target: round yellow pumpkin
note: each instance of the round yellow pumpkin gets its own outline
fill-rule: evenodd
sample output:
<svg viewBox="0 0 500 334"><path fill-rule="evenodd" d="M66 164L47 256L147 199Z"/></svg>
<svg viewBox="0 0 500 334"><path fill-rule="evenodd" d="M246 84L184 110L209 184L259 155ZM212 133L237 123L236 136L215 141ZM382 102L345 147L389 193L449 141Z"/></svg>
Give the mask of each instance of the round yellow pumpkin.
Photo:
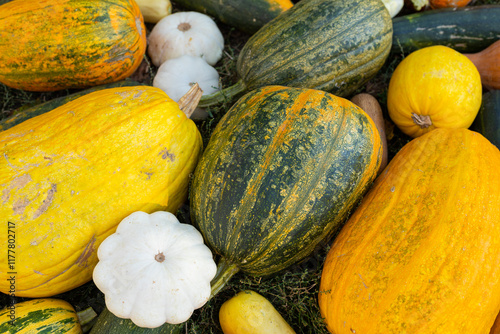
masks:
<svg viewBox="0 0 500 334"><path fill-rule="evenodd" d="M407 56L396 68L389 83L387 104L389 116L402 132L414 138L419 136L436 128L468 128L472 123L480 108L482 96L482 88L480 75L474 64L464 55L446 46L431 46L416 51Z"/></svg>

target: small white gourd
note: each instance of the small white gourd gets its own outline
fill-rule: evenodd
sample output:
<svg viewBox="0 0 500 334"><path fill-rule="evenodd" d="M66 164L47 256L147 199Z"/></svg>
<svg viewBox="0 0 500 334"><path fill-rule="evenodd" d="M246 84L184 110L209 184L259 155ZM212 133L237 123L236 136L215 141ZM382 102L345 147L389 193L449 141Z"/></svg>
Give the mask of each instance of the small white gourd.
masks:
<svg viewBox="0 0 500 334"><path fill-rule="evenodd" d="M216 266L210 250L204 243L201 233L193 225L180 223L174 215L168 212L160 211L149 214L138 210L122 220L118 226L116 232L105 239L98 248L99 261L93 272L93 279L96 286L104 293L106 306L117 317L129 319L139 327L154 328L166 323L177 324L187 321L194 310L204 305L210 297L211 291L210 282L216 274Z"/></svg>
<svg viewBox="0 0 500 334"><path fill-rule="evenodd" d="M148 38L148 53L153 64L158 67L168 59L176 58L186 54L203 58L207 63L213 66L221 59L224 46L224 38L216 23L208 16L198 12L190 11L188 12L180 12L174 13L163 18L154 26Z"/></svg>
<svg viewBox="0 0 500 334"><path fill-rule="evenodd" d="M382 0L385 6L389 12L391 18L395 17L401 10L404 6L404 0Z"/></svg>
<svg viewBox="0 0 500 334"><path fill-rule="evenodd" d="M203 92L203 96L217 92L220 88L219 81L219 75L216 69L205 62L202 58L188 55L185 55L180 57L167 60L159 67L153 81L153 86L161 89L171 98L177 102L191 88L194 83L198 83Z"/></svg>

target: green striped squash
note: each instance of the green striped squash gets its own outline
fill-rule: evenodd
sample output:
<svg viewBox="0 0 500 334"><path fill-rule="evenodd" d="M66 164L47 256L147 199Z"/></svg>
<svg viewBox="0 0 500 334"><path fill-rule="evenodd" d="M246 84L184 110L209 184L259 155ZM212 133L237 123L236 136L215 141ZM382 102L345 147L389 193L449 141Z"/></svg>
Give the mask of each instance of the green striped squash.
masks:
<svg viewBox="0 0 500 334"><path fill-rule="evenodd" d="M218 103L246 91L269 85L280 85L303 88L320 89L342 97L349 95L375 75L383 65L390 51L392 40L392 20L382 1L376 0L302 0L264 26L248 40L242 49L237 60L236 69L240 79L236 84L216 93L201 97L200 106L207 106Z"/></svg>
<svg viewBox="0 0 500 334"><path fill-rule="evenodd" d="M263 276L275 273L309 255L317 245L328 238L340 225L374 179L381 161L382 148L379 134L373 122L366 113L348 100L317 90L279 86L267 86L248 93L236 102L217 125L196 168L190 194L191 219L204 236L206 242L221 258L218 275L212 283L213 294L218 291L219 278L230 276L239 270L255 276Z"/></svg>
<svg viewBox="0 0 500 334"><path fill-rule="evenodd" d="M59 299L43 298L45 299L34 299L7 306L7 307L0 311L0 333L7 334L56 334L60 333L69 334L78 334L83 333L76 313L72 305L63 300Z"/></svg>

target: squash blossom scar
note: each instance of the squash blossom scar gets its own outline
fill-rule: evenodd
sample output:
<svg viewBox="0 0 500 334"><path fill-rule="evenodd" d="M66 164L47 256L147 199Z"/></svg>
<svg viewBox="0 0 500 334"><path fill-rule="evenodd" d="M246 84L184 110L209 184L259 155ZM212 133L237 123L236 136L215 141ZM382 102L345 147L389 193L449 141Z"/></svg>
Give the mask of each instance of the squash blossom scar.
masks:
<svg viewBox="0 0 500 334"><path fill-rule="evenodd" d="M51 188L47 191L47 195L40 206L35 212L33 216L33 220L37 218L42 214L47 211L48 208L52 202L55 194L57 190L57 185L55 184L51 184Z"/></svg>

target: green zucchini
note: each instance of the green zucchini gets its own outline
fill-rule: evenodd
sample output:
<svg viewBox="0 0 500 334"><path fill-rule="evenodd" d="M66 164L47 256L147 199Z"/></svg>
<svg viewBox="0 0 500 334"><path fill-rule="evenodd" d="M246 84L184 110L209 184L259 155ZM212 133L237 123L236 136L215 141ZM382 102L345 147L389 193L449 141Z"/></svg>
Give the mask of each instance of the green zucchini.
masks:
<svg viewBox="0 0 500 334"><path fill-rule="evenodd" d="M247 41L239 55L236 66L236 71L240 79L236 84L216 93L202 97L199 106L208 106L225 101L238 95L266 85L279 85L323 90L342 97L349 95L375 75L383 65L389 54L392 40L392 20L382 1L376 0L302 0L264 26Z"/></svg>
<svg viewBox="0 0 500 334"><path fill-rule="evenodd" d="M425 11L397 17L393 18L393 39L391 52L394 53L408 54L418 49L434 45L442 45L447 46L461 52L465 52L469 53L481 51L500 38L500 5L481 5L479 6L469 6L457 8L445 8Z"/></svg>
<svg viewBox="0 0 500 334"><path fill-rule="evenodd" d="M290 0L201 0L194 1L190 0L175 0L175 3L186 9L193 10L210 15L222 22L249 34L253 34L265 24L280 14L293 6L293 2Z"/></svg>
<svg viewBox="0 0 500 334"><path fill-rule="evenodd" d="M30 118L43 114L69 102L77 98L98 90L116 87L135 86L142 84L132 80L127 79L109 84L100 85L73 93L63 97L55 98L46 102L30 107L22 107L13 111L13 113L7 118L0 120L0 131L6 130Z"/></svg>
<svg viewBox="0 0 500 334"><path fill-rule="evenodd" d="M470 129L482 134L493 144L500 149L500 90L492 90L483 94L482 104L477 116Z"/></svg>
<svg viewBox="0 0 500 334"><path fill-rule="evenodd" d="M165 334L180 334L183 328L183 324L176 325L168 324L168 323L156 328L144 328L136 326L130 319L123 319L117 317L106 308L100 313L100 314L92 328L90 334Z"/></svg>

